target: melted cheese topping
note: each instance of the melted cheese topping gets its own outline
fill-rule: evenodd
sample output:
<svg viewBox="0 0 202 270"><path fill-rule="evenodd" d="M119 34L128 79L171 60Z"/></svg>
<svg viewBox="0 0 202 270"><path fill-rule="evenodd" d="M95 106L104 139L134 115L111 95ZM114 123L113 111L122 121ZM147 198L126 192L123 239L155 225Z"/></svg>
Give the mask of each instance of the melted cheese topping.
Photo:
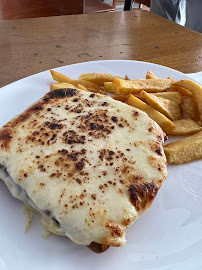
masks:
<svg viewBox="0 0 202 270"><path fill-rule="evenodd" d="M45 217L50 219L55 230L60 234L64 234L78 244L88 245L92 242L115 246L122 246L125 242L125 233L127 229L151 204L156 194L167 174L166 161L162 146L163 140L163 133L160 127L143 112L106 96L75 90L74 95L54 98L44 98L39 101L41 108L33 110L31 115L22 121L12 121L5 126L10 128L12 138L7 149L2 145L0 152L0 163L7 169L7 173L2 171L0 176L5 182L13 195L41 213Z"/></svg>

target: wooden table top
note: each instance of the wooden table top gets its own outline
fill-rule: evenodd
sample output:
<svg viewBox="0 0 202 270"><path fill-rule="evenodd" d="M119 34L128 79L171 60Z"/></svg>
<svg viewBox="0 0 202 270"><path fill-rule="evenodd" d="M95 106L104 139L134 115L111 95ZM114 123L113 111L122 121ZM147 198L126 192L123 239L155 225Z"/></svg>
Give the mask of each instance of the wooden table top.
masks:
<svg viewBox="0 0 202 270"><path fill-rule="evenodd" d="M198 72L202 70L202 35L198 33L176 24L149 12L137 10L133 11L110 13L83 15L75 15L51 17L6 21L0 21L0 57L1 61L0 72L0 87L22 78L48 69L70 64L88 61L111 59L117 59L138 60L152 62L173 68L185 73Z"/></svg>

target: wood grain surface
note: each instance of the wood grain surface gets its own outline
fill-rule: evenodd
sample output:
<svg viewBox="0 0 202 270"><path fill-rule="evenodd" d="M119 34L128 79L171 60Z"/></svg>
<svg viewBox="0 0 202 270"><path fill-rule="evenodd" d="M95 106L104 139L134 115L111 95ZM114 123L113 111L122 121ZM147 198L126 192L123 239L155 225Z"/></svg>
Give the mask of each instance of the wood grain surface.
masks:
<svg viewBox="0 0 202 270"><path fill-rule="evenodd" d="M139 60L151 62L159 64L173 68L185 73L197 72L202 70L202 35L151 13L147 11L133 11L83 15L75 15L5 21L0 21L0 86L3 86L22 78L48 69L71 64L88 61L110 59L120 59Z"/></svg>

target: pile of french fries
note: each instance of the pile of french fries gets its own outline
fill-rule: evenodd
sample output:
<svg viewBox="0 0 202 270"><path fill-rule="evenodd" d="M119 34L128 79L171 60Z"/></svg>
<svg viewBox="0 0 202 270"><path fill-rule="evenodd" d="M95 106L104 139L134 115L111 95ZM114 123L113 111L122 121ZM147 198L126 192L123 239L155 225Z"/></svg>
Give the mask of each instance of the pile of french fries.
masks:
<svg viewBox="0 0 202 270"><path fill-rule="evenodd" d="M123 78L103 73L90 73L80 75L78 79L74 80L64 75L50 69L53 79L58 82L51 84L50 89L51 91L62 88L74 88L86 91L89 91L106 95L110 94L111 97L115 99L137 108L147 113L150 118L160 125L163 130L167 135L178 136L192 135L168 144L164 148L168 163L180 164L196 160L202 158L202 88L199 84L187 79L176 81L169 77L166 79L159 78L150 71L147 72L146 79L140 79L130 80L127 75Z"/></svg>

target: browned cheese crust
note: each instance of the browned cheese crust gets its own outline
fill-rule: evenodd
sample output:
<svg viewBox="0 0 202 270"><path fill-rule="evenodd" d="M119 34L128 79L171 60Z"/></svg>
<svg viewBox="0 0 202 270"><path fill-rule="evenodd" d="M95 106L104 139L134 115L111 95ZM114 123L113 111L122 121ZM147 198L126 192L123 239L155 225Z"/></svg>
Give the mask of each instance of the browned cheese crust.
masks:
<svg viewBox="0 0 202 270"><path fill-rule="evenodd" d="M166 160L163 150L163 133L159 126L141 111L102 95L80 91L73 89L58 89L48 93L22 113L14 118L0 129L0 164L5 176L12 172L13 181L22 189L26 191L29 197L44 216L54 221L57 228L77 243L86 245L92 250L98 253L105 251L110 246L122 246L125 242L125 233L129 226L150 206L167 174ZM16 155L16 166L12 158L12 154ZM74 229L74 223L78 221L78 228ZM23 162L22 155L26 155ZM83 221L79 220L81 214ZM142 154L142 162L139 161Z"/></svg>

